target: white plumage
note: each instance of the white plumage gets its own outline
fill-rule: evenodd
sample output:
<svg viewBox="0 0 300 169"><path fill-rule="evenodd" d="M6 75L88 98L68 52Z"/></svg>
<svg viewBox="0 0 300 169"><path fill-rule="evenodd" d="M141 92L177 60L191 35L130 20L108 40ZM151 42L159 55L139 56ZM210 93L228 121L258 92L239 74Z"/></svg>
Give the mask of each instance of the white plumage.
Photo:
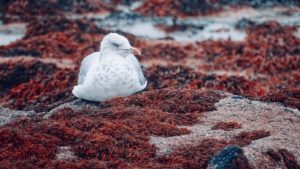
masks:
<svg viewBox="0 0 300 169"><path fill-rule="evenodd" d="M96 52L89 55L84 58L81 64L78 80L78 85L74 87L72 92L76 97L87 100L94 101L103 101L108 100L115 97L123 96L127 96L142 90L146 87L147 83L145 79L140 65L137 59L133 54L140 54L139 50L132 47L126 38L118 34L114 33L110 33L104 37L101 43L100 52Z"/></svg>

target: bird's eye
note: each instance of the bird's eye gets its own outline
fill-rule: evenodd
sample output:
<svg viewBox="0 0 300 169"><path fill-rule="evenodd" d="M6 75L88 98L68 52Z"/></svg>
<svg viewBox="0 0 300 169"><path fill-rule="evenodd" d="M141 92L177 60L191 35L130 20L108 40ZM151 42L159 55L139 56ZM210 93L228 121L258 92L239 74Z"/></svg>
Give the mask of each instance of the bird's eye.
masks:
<svg viewBox="0 0 300 169"><path fill-rule="evenodd" d="M112 45L115 47L120 47L120 44L113 42L112 41Z"/></svg>

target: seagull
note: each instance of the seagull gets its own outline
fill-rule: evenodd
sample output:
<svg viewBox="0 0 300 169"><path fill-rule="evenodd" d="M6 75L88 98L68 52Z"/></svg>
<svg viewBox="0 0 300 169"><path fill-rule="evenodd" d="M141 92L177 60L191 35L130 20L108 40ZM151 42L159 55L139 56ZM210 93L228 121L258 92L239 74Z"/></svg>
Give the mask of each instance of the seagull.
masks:
<svg viewBox="0 0 300 169"><path fill-rule="evenodd" d="M78 79L78 85L74 86L72 91L73 95L78 98L90 101L102 102L116 97L121 97L128 96L137 92L141 91L146 88L147 82L144 76L140 65L135 55L141 55L140 50L131 46L127 38L123 36L116 33L108 33L103 39L101 43L99 52L95 52L85 57L82 62L80 68Z"/></svg>

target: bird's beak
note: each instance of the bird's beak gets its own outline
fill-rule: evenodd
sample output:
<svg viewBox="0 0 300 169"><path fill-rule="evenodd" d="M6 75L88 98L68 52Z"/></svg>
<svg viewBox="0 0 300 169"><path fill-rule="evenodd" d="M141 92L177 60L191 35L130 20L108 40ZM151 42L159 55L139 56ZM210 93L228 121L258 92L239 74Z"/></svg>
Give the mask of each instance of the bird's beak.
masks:
<svg viewBox="0 0 300 169"><path fill-rule="evenodd" d="M141 54L140 50L134 47L131 47L131 51L134 55L141 56Z"/></svg>

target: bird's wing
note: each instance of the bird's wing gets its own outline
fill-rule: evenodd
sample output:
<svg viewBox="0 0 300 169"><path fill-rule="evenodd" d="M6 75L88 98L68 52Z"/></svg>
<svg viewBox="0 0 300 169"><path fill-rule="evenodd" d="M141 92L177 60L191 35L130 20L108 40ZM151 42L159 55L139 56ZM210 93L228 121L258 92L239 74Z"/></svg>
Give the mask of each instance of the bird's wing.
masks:
<svg viewBox="0 0 300 169"><path fill-rule="evenodd" d="M133 66L138 75L138 77L139 81L142 86L145 85L146 81L147 82L144 76L140 65L137 59L134 55L131 54L127 56L128 59Z"/></svg>
<svg viewBox="0 0 300 169"><path fill-rule="evenodd" d="M78 80L78 85L82 84L85 80L85 78L89 69L91 66L91 65L96 58L100 56L100 52L95 52L89 55L84 58L81 64L80 69Z"/></svg>

